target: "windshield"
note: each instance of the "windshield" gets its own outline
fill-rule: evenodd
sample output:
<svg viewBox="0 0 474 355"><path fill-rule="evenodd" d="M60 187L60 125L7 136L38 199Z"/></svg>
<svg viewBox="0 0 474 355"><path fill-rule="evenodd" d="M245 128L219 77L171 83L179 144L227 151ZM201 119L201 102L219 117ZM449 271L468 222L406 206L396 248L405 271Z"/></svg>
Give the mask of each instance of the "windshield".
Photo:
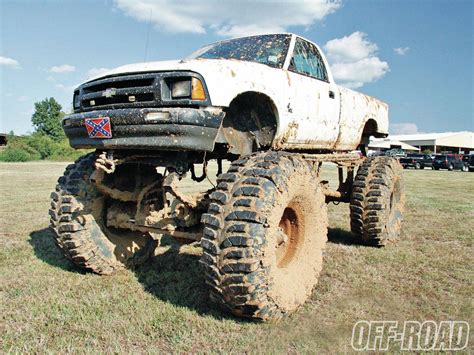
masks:
<svg viewBox="0 0 474 355"><path fill-rule="evenodd" d="M255 62L278 68L282 68L285 60L286 55L291 39L291 35L283 34L278 34L274 35L263 35L240 38L219 42L202 48L190 55L187 59L196 59L200 58L207 59L231 59L245 61Z"/></svg>
<svg viewBox="0 0 474 355"><path fill-rule="evenodd" d="M443 155L439 155L434 158L437 160L446 160L447 158L447 156Z"/></svg>

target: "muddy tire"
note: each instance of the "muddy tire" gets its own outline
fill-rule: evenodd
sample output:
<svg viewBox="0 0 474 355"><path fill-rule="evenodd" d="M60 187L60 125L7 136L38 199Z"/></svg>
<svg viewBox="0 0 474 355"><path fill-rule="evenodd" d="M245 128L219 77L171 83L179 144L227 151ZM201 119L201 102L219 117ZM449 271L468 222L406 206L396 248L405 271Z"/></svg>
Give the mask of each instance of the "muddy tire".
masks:
<svg viewBox="0 0 474 355"><path fill-rule="evenodd" d="M201 217L205 227L202 240L203 254L201 261L205 268L206 281L209 286L212 300L238 316L264 321L278 319L294 311L307 300L317 282L322 265L322 256L327 238L327 211L325 201L318 179L307 162L289 154L272 152L250 156L233 162L228 172L219 176L217 190L210 195L212 200L208 212Z"/></svg>
<svg viewBox="0 0 474 355"><path fill-rule="evenodd" d="M369 245L378 246L384 246L399 239L401 231L402 216L405 202L404 186L401 166L397 159L388 157L376 157L372 158L367 158L359 168L355 178L350 204L351 230L360 240Z"/></svg>
<svg viewBox="0 0 474 355"><path fill-rule="evenodd" d="M80 267L94 272L98 274L110 274L121 268L139 264L146 260L154 251L157 243L147 234L107 228L104 222L104 216L107 203L111 203L94 186L89 183L89 177L93 170L95 155L91 153L80 158L73 164L67 166L63 176L59 179L55 191L51 193L50 226L54 232L56 244L61 248L67 258Z"/></svg>

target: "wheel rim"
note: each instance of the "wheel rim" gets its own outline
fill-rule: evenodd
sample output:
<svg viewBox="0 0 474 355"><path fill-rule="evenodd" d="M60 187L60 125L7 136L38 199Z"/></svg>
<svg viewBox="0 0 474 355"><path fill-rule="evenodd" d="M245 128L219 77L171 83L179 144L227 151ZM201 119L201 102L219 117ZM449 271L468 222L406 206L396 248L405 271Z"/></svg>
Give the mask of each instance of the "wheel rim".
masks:
<svg viewBox="0 0 474 355"><path fill-rule="evenodd" d="M285 208L279 223L279 228L277 237L276 250L275 255L278 268L284 268L290 265L295 258L304 237L304 224L303 215L301 212L299 207L295 203L291 203Z"/></svg>

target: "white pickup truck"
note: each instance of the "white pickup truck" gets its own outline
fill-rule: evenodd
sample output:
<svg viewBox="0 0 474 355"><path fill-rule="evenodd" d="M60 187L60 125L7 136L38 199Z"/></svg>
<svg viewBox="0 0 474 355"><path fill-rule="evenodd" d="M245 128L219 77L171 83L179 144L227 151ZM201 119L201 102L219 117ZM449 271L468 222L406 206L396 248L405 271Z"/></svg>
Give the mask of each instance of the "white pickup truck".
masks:
<svg viewBox="0 0 474 355"><path fill-rule="evenodd" d="M386 104L376 99L336 85L325 57L316 44L293 34L276 34L240 38L219 42L200 49L184 60L141 63L119 67L87 82L76 90L74 100L75 113L65 120L65 129L73 146L82 147L94 146L138 148L187 149L183 140L174 146L165 140L156 140L157 135L168 136L168 131L156 132L156 128L148 125L164 123L162 117L169 117L186 116L192 122L185 122L189 129L194 126L198 130L194 132L184 132L197 143L192 149L212 151L215 143L228 143L231 152L239 154L252 152L257 145L285 150L306 150L347 151L356 149L361 142L366 143L369 136L384 137L388 135L388 108ZM111 122L117 129L111 140L104 141L88 139L87 132L75 129L86 117L110 116ZM202 133L203 115L213 123L204 130L205 139L196 139L193 135ZM148 136L147 128L154 129L154 143ZM129 124L143 126L134 128L134 132L124 130ZM116 112L118 108L128 110ZM129 120L124 121L124 113Z"/></svg>
<svg viewBox="0 0 474 355"><path fill-rule="evenodd" d="M348 152L360 146L363 153L370 136L383 137L388 136L388 109L386 104L373 98L336 85L324 56L316 44L294 34L271 34L232 39L209 45L180 61L153 62L129 65L112 70L79 86L74 92L74 112L63 120L63 127L72 147L95 148L95 152L84 156L68 167L51 196L51 226L55 233L57 244L76 265L100 274L109 274L120 268L141 263L154 254L161 235L169 235L182 242L200 242L203 250L201 261L212 300L240 316L262 320L275 319L293 312L309 297L321 271L323 250L327 237L327 202L350 202L351 229L355 238L376 246L383 246L397 240L400 234L404 197L400 163L391 157L366 158ZM212 160L217 162L217 182L213 188L193 195L185 195L178 184L188 172L196 183L208 177L208 162ZM335 190L321 176L321 164L329 161L338 165L338 186ZM231 162L227 172L223 172L223 159ZM194 169L202 165L202 174L198 177Z"/></svg>

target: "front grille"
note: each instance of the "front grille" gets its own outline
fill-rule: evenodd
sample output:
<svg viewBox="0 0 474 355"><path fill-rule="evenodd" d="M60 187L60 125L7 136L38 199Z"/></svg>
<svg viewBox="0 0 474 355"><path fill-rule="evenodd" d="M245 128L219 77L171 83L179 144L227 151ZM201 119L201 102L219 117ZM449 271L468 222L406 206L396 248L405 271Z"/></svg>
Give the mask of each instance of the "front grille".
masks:
<svg viewBox="0 0 474 355"><path fill-rule="evenodd" d="M147 87L152 86L155 78L154 77L148 78L126 79L119 80L120 76L119 78L111 78L111 80L106 80L91 84L91 85L83 88L85 93L89 93L103 91L109 88L117 88L115 89L124 88L128 88Z"/></svg>
<svg viewBox="0 0 474 355"><path fill-rule="evenodd" d="M106 78L95 80L84 84L74 92L74 108L76 113L97 110L122 109L133 108L185 106L206 106L211 105L211 103L204 80L199 74L188 71L172 71L166 72L143 73L113 76ZM192 100L189 98L174 99L170 97L170 84L178 78L188 78L190 81L192 77L196 77L203 83L206 93L206 100Z"/></svg>
<svg viewBox="0 0 474 355"><path fill-rule="evenodd" d="M135 105L136 102L141 104L146 103L154 104L154 93L144 93L146 94L126 95L117 95L109 98L105 97L99 97L95 99L88 100L84 100L83 104L85 108L103 108L103 106L122 104L126 104L128 107Z"/></svg>
<svg viewBox="0 0 474 355"><path fill-rule="evenodd" d="M151 74L124 75L101 79L84 84L80 89L80 102L82 111L101 109L111 109L158 106L160 99L160 84L156 74Z"/></svg>

